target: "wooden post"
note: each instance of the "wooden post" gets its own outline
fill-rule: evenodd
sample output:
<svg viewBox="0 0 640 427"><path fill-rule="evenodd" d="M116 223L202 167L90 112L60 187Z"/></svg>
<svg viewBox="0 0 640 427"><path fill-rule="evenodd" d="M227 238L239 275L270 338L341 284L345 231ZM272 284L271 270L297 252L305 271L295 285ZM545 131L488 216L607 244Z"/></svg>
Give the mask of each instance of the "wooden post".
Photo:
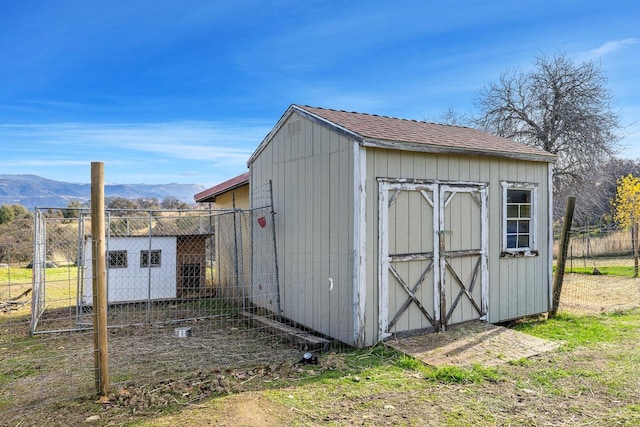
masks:
<svg viewBox="0 0 640 427"><path fill-rule="evenodd" d="M575 204L575 197L567 197L566 208L560 246L553 286L553 295L551 316L555 316L557 314L561 293L568 247L569 243L569 235L571 228Z"/></svg>
<svg viewBox="0 0 640 427"><path fill-rule="evenodd" d="M634 259L634 277L637 278L639 273L639 261L638 240L639 224L634 222L632 230L632 244Z"/></svg>
<svg viewBox="0 0 640 427"><path fill-rule="evenodd" d="M103 396L108 396L109 388L107 332L107 305L106 282L106 258L104 192L104 164L100 162L91 162L91 221L92 255L93 263L92 268L93 316L94 360L96 393Z"/></svg>

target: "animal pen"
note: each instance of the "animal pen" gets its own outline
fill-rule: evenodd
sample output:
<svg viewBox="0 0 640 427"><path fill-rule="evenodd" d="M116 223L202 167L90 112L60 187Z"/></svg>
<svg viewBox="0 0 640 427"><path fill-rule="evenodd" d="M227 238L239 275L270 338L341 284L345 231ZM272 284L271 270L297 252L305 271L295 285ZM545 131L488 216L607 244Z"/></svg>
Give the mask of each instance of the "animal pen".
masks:
<svg viewBox="0 0 640 427"><path fill-rule="evenodd" d="M108 327L122 327L138 325L195 321L262 309L263 314L277 314L277 269L273 243L274 238L270 207L251 210L195 211L158 211L110 210L106 212L107 234L106 238L107 298L109 308ZM36 210L35 224L33 300L30 327L31 334L56 333L92 329L92 261L89 211L78 211L75 219L48 217L43 210ZM64 279L66 291L61 294L59 280L51 280L48 276L47 262L68 267L69 273ZM258 265L259 277L253 274L254 264Z"/></svg>
<svg viewBox="0 0 640 427"><path fill-rule="evenodd" d="M304 331L290 332L291 326L278 323L278 273L273 224L274 214L270 206L252 209L166 211L106 210L106 264L107 268L109 381L115 390L188 378L198 373L227 372L296 363L304 352L324 349L329 342ZM35 213L33 262L28 266L33 277L32 283L14 281L2 285L2 298L15 296L32 287L31 311L8 311L2 321L1 348L0 411L4 412L94 393L94 351L92 331L92 274L90 214L85 210L65 210L64 217L59 209L37 209ZM229 391L223 384L217 384L208 392ZM27 269L11 265L10 271ZM215 382L221 376L212 374Z"/></svg>

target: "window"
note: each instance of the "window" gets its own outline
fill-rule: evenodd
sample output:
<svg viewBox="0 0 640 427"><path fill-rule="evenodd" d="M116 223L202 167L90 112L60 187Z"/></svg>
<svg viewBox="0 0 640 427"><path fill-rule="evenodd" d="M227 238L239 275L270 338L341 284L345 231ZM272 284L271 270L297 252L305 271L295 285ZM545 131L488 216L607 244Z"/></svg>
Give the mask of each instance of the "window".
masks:
<svg viewBox="0 0 640 427"><path fill-rule="evenodd" d="M127 259L127 250L119 250L115 251L107 251L107 264L109 268L127 268L128 264Z"/></svg>
<svg viewBox="0 0 640 427"><path fill-rule="evenodd" d="M140 267L160 267L161 263L161 250L153 250L149 251L144 249L140 254Z"/></svg>
<svg viewBox="0 0 640 427"><path fill-rule="evenodd" d="M536 238L536 220L535 213L536 209L537 187L535 184L512 183L503 182L503 256L518 255L522 256L529 255L537 255Z"/></svg>

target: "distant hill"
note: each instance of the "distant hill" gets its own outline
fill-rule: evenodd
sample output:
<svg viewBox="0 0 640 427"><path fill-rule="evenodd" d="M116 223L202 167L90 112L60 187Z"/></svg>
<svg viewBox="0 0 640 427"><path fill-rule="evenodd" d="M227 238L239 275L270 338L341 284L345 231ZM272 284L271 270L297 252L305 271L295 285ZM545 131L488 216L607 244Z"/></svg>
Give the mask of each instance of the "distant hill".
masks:
<svg viewBox="0 0 640 427"><path fill-rule="evenodd" d="M71 201L89 202L90 198L91 184L78 184L56 181L33 175L18 175L0 174L0 205L13 204L20 204L32 210L36 207L57 208L67 207ZM194 203L193 196L207 188L200 185L192 184L177 184L159 184L161 185L137 184L105 185L105 197L121 197L129 199L148 198L155 198L161 201L167 197L174 197L185 203Z"/></svg>

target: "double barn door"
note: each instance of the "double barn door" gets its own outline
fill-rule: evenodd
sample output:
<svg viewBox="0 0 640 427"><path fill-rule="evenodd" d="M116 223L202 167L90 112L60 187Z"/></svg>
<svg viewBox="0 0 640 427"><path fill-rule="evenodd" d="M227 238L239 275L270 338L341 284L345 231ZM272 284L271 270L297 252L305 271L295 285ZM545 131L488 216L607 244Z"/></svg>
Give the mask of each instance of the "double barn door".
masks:
<svg viewBox="0 0 640 427"><path fill-rule="evenodd" d="M381 339L393 334L415 331L444 330L449 325L485 318L487 310L487 185L482 183L461 183L408 180L379 179L379 335Z"/></svg>

